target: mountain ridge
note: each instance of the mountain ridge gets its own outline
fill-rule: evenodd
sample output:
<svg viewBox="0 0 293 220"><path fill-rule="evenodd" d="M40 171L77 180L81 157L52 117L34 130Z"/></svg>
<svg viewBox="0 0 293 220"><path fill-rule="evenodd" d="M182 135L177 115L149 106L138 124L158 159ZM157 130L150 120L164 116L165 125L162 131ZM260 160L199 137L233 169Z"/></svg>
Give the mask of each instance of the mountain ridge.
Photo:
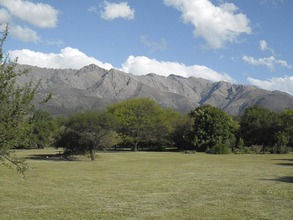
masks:
<svg viewBox="0 0 293 220"><path fill-rule="evenodd" d="M269 91L257 88L256 86L232 84L224 81L214 82L205 79L192 77L187 78L172 74L167 77L158 75L154 73L150 73L146 75L134 75L114 69L107 70L93 64L84 67L80 69L62 69L44 68L20 64L16 66L16 70L29 69L27 77L21 76L17 82L20 85L31 80L34 82L41 81L37 96L42 97L51 92L53 99L39 108L50 112L54 115L60 115L69 114L76 111L82 111L90 109L104 109L110 104L128 99L146 97L154 99L159 105L182 112L188 112L201 105L208 104L218 107L232 115L236 115L244 111L245 108L254 105L259 105L270 109L274 111L280 111L286 108L293 108L293 96L283 92L277 91Z"/></svg>

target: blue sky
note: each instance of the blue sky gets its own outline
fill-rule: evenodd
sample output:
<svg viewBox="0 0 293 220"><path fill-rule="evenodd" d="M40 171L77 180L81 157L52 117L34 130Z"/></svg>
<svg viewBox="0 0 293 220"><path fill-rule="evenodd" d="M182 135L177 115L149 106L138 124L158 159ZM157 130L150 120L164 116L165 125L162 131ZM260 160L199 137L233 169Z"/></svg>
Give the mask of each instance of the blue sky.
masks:
<svg viewBox="0 0 293 220"><path fill-rule="evenodd" d="M96 64L107 69L116 68L137 75L143 75L151 72L161 75L177 74L185 77L194 76L216 81L222 80L238 84L248 84L271 90L281 90L293 95L293 48L292 44L293 34L293 0L252 0L248 1L236 0L122 0L0 0L0 24L10 23L10 34L4 48L12 58L18 57L18 63L55 68L79 68L92 63Z"/></svg>

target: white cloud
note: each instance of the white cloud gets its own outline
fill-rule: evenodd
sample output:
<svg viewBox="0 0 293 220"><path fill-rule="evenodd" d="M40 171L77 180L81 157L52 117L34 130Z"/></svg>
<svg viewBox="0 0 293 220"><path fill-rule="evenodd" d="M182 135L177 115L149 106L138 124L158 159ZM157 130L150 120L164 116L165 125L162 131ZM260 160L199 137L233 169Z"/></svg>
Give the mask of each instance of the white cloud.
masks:
<svg viewBox="0 0 293 220"><path fill-rule="evenodd" d="M167 49L167 44L165 39L161 39L161 41L160 42L150 41L146 35L142 35L140 38L140 41L146 46L150 48L152 52L159 50L162 51Z"/></svg>
<svg viewBox="0 0 293 220"><path fill-rule="evenodd" d="M41 3L35 3L30 1L22 0L0 0L0 4L7 8L9 10L11 14L17 17L23 21L27 22L41 28L51 28L56 27L58 19L58 11L51 6L47 4Z"/></svg>
<svg viewBox="0 0 293 220"><path fill-rule="evenodd" d="M267 42L264 40L260 40L259 44L260 42L260 47L261 51L267 51L267 50L271 52L273 55L275 53L273 49L269 47Z"/></svg>
<svg viewBox="0 0 293 220"><path fill-rule="evenodd" d="M134 19L135 10L131 8L130 7L127 2L113 3L112 3L105 1L103 6L103 10L101 13L101 17L106 20L111 20L119 18L124 18L122 19L130 20Z"/></svg>
<svg viewBox="0 0 293 220"><path fill-rule="evenodd" d="M174 74L186 77L194 76L195 77L207 79L213 81L222 81L235 82L229 75L224 73L222 74L215 71L205 66L195 65L191 66L187 66L181 63L175 62L158 61L144 56L129 56L127 60L122 64L120 70L137 75L144 75L150 73L155 73L159 75L165 76L169 76L170 74ZM93 57L88 56L79 50L71 47L67 47L62 49L60 53L45 53L32 51L27 49L19 50L13 50L8 52L11 59L18 58L18 64L25 64L47 68L58 68L63 69L67 68L78 69L90 64L95 64L99 66L108 70L114 67L108 63L103 63Z"/></svg>
<svg viewBox="0 0 293 220"><path fill-rule="evenodd" d="M36 42L34 43L40 42L40 38L37 33L33 30L29 28L25 27L22 27L17 25L13 25L9 30L12 37L22 41L25 42Z"/></svg>
<svg viewBox="0 0 293 220"><path fill-rule="evenodd" d="M260 48L263 52L264 51L268 49L268 45L266 41L262 40L260 42Z"/></svg>
<svg viewBox="0 0 293 220"><path fill-rule="evenodd" d="M210 47L216 49L223 48L227 42L234 42L241 33L251 34L251 29L249 25L250 22L246 15L241 13L237 13L238 7L232 3L222 3L218 6L213 5L213 3L209 0L164 0L165 5L173 7L182 12L182 18L185 23L190 23L195 26L194 35L197 37L203 37L207 43Z"/></svg>
<svg viewBox="0 0 293 220"><path fill-rule="evenodd" d="M125 72L131 73L135 75L144 75L149 73L153 73L164 76L169 76L170 74L174 74L186 77L194 76L195 77L202 78L214 81L224 81L233 82L233 79L228 75L219 73L205 66L194 65L192 66L187 66L181 63L173 62L159 61L143 56L129 56L127 60L122 65L121 70Z"/></svg>
<svg viewBox="0 0 293 220"><path fill-rule="evenodd" d="M11 19L11 16L8 11L3 8L0 8L0 24L6 24L10 23Z"/></svg>
<svg viewBox="0 0 293 220"><path fill-rule="evenodd" d="M245 55L244 57L243 55L243 60L252 65L259 66L266 66L269 70L273 72L275 70L275 66L277 65L282 67L291 68L293 67L291 65L287 63L287 61L277 59L273 56L262 58L256 59L253 57Z"/></svg>
<svg viewBox="0 0 293 220"><path fill-rule="evenodd" d="M112 65L107 63L103 63L95 58L87 56L87 55L77 49L69 47L65 47L67 48L62 49L59 54L54 53L44 54L46 53L37 52L26 49L9 51L9 56L13 59L18 58L18 63L48 68L59 68L63 69L66 68L79 69L87 65L91 64L95 64L103 68L107 69L111 69Z"/></svg>
<svg viewBox="0 0 293 220"><path fill-rule="evenodd" d="M286 77L277 78L273 78L266 80L262 80L251 78L246 79L252 84L263 89L270 90L277 90L289 93L289 94L293 95L293 76L284 76Z"/></svg>

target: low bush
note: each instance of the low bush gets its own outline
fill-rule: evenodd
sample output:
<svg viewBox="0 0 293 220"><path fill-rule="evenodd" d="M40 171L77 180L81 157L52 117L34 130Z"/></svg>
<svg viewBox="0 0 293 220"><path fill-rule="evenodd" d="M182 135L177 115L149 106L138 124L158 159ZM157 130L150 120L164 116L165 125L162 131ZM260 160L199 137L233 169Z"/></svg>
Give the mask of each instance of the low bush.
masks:
<svg viewBox="0 0 293 220"><path fill-rule="evenodd" d="M220 143L219 144L215 144L212 148L208 149L207 148L207 153L214 154L230 154L232 153L231 149L224 144Z"/></svg>

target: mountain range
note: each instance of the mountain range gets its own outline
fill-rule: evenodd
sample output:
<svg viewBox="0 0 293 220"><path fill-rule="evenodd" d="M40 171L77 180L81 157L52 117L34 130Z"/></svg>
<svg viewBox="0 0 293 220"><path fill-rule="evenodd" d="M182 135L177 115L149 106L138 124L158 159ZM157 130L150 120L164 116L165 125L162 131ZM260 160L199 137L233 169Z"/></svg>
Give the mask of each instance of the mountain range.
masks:
<svg viewBox="0 0 293 220"><path fill-rule="evenodd" d="M84 67L78 70L72 69L58 69L42 68L34 66L20 65L16 65L16 71L26 69L30 70L27 76L21 76L17 82L20 86L29 81L37 82L41 79L37 95L39 99L47 94L52 93L52 99L47 103L40 106L41 109L49 112L55 115L66 115L78 111L82 111L90 109L104 109L110 104L129 99L134 98L146 97L154 99L160 106L173 109L185 113L190 111L201 105L208 104L218 107L232 115L236 115L243 112L248 106L258 105L276 111L280 111L286 108L293 108L293 96L283 92L277 91L269 91L258 88L254 86L233 84L226 82L212 82L205 79L192 77L186 78L176 75L162 76L151 73L139 76L113 69L107 70L93 64Z"/></svg>

